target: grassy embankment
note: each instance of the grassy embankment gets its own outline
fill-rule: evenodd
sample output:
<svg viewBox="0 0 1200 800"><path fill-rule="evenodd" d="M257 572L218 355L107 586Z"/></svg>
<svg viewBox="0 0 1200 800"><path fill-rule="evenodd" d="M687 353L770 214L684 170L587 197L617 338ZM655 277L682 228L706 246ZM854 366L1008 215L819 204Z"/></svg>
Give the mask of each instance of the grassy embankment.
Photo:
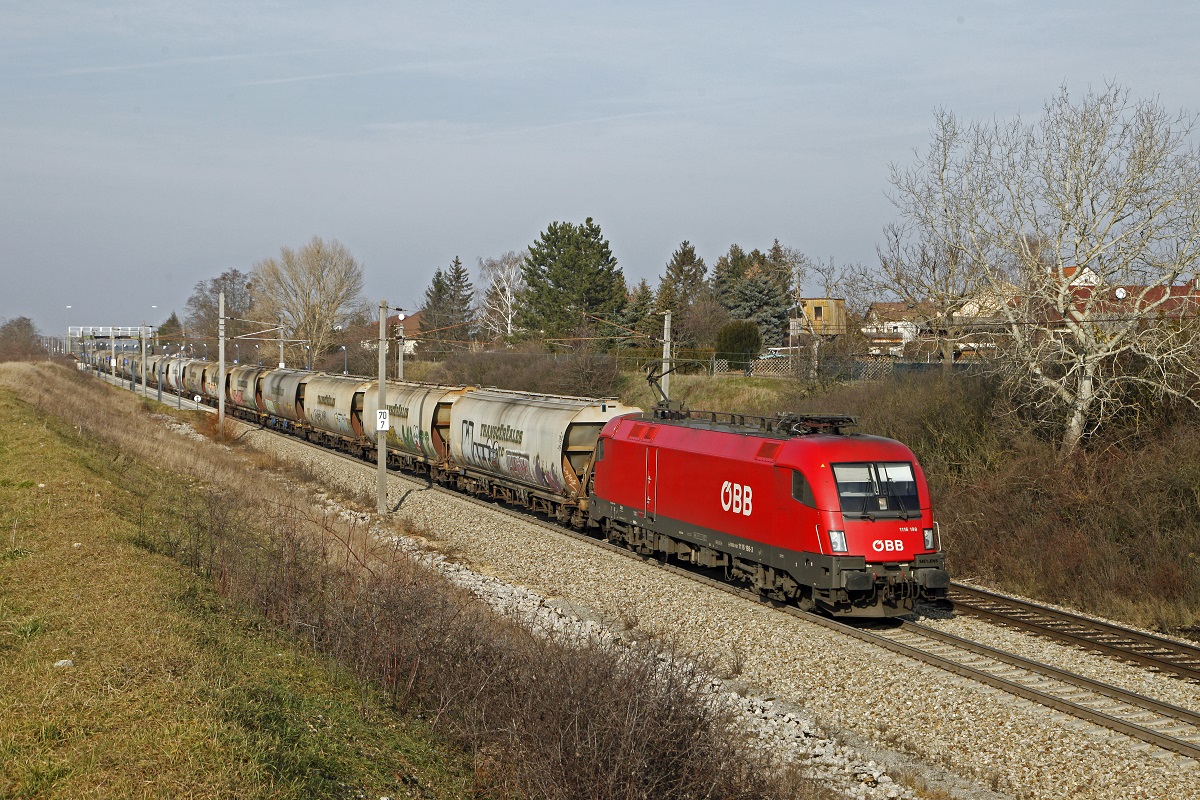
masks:
<svg viewBox="0 0 1200 800"><path fill-rule="evenodd" d="M536 636L512 620L499 616L386 539L368 534L360 523L314 501L316 488L259 453L168 433L148 412L154 404L52 365L0 365L0 389L19 389L21 401L3 394L4 496L11 539L0 573L1 643L10 654L0 688L16 700L4 717L0 753L4 792L28 795L339 796L480 796L568 798L817 798L825 791L732 733L729 713L709 691L705 667L654 640L628 644L567 636ZM195 414L197 426L212 425L213 415Z"/></svg>
<svg viewBox="0 0 1200 800"><path fill-rule="evenodd" d="M194 507L196 482L141 461L14 397L9 387L1 387L0 396L0 693L0 797L242 797L389 796L460 797L470 782L469 761L457 748L441 745L424 723L398 715L344 670L310 654L252 618L230 611L208 582L181 565L135 544L149 528L179 528L183 510ZM8 379L29 386L28 365L2 365ZM52 397L39 400L47 411L57 407ZM120 412L108 421L121 426Z"/></svg>

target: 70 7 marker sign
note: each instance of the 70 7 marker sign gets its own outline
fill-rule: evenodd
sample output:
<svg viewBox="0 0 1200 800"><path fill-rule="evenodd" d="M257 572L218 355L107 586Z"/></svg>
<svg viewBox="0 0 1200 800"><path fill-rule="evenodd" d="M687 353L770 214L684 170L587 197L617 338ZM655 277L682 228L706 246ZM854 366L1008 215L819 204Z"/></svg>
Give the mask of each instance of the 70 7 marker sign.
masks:
<svg viewBox="0 0 1200 800"><path fill-rule="evenodd" d="M386 432L390 426L390 412L386 409L377 410L377 417L376 432Z"/></svg>

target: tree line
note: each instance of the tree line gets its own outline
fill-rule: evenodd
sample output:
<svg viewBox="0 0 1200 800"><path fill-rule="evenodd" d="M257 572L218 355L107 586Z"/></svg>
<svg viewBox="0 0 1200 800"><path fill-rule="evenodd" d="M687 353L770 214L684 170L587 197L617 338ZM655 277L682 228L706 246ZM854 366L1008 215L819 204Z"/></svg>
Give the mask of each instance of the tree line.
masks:
<svg viewBox="0 0 1200 800"><path fill-rule="evenodd" d="M667 261L655 288L645 278L631 289L599 225L591 217L580 223L554 221L525 249L479 259L475 277L456 256L447 267L437 267L418 307L421 348L432 355L479 345L508 347L533 341L565 353L584 345L590 350L659 345L664 311L673 313L674 340L684 347L714 348L720 329L737 320L751 323L759 333L759 345L772 346L784 342L789 314L796 310L804 283L819 264L776 240L766 251L733 245L717 260L711 272L690 241L683 241ZM279 256L260 261L249 273L234 269L195 284L183 322L174 315L159 327L159 340L215 342L218 294L226 293L227 336L275 348L281 335L292 362L328 358L355 329L370 324L373 311L362 292L364 270L341 243L315 237L300 249L283 248Z"/></svg>
<svg viewBox="0 0 1200 800"><path fill-rule="evenodd" d="M657 345L664 312L672 312L674 340L682 347L717 348L731 340L776 346L787 336L789 318L799 319L816 363L823 340L805 312L804 295L846 298L853 334L871 300L890 300L909 310L947 365L968 345L980 364L998 374L1014 412L1058 438L1065 455L1111 420L1136 415L1153 402L1200 406L1200 295L1195 287L1200 245L1200 156L1192 140L1197 118L1185 112L1170 113L1156 100L1132 100L1127 89L1112 83L1076 98L1064 87L1046 103L1040 119L965 123L947 110L937 110L928 148L906 165L891 165L890 185L898 219L884 229L876 266L817 260L776 240L763 250L733 244L709 267L688 240L678 244L653 287L647 279L630 286L597 222L554 221L525 249L479 259L475 279L458 258L435 270L419 309L422 347L433 353L482 345L511 346L529 342L562 352ZM341 333L369 321L361 268L342 244L317 239L258 263L249 274L234 270L198 284L188 304L188 328L215 333L215 292L224 288L237 335L281 329L293 362L336 352Z"/></svg>

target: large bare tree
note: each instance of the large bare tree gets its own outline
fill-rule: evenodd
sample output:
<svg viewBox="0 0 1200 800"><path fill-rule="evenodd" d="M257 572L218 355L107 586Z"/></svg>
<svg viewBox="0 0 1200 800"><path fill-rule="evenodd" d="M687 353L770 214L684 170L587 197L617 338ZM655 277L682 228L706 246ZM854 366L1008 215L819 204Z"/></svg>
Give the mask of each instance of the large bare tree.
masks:
<svg viewBox="0 0 1200 800"><path fill-rule="evenodd" d="M1062 455L1069 456L1089 434L1134 403L1171 397L1196 404L1200 382L1200 341L1194 285L1183 280L1195 274L1200 256L1200 157L1190 141L1197 119L1188 113L1170 113L1156 100L1131 100L1128 90L1111 83L1076 100L1064 86L1046 105L1039 121L981 122L961 127L946 111L938 112L931 155L892 175L896 203L921 242L929 246L939 269L965 269L959 288L982 284L992 296L1006 298L995 306L1004 336L998 338L998 360L1013 397L1030 418L1059 432Z"/></svg>
<svg viewBox="0 0 1200 800"><path fill-rule="evenodd" d="M287 346L288 361L303 363L305 343L310 347L315 358L334 344L340 330L364 319L367 311L363 290L363 269L344 245L334 239L327 243L319 237L315 237L297 251L284 246L278 258L267 258L254 266L254 304L250 313L254 320L269 325L282 319L285 339L291 340Z"/></svg>

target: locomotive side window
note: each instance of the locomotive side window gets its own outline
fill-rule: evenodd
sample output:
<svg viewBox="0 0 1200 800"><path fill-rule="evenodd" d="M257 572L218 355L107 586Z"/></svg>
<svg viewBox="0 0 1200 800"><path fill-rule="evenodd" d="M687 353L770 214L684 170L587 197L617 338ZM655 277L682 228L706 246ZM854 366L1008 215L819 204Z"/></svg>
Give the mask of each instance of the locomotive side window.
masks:
<svg viewBox="0 0 1200 800"><path fill-rule="evenodd" d="M600 462L604 457L604 452L605 438L599 438L597 442L596 449L595 461Z"/></svg>
<svg viewBox="0 0 1200 800"><path fill-rule="evenodd" d="M816 501L810 484L803 474L797 470L793 470L792 475L792 495L794 499L809 507L816 508Z"/></svg>
<svg viewBox="0 0 1200 800"><path fill-rule="evenodd" d="M866 517L886 516L907 518L909 514L919 514L920 502L912 465L906 462L880 462L872 463L832 464L843 513L859 513Z"/></svg>

